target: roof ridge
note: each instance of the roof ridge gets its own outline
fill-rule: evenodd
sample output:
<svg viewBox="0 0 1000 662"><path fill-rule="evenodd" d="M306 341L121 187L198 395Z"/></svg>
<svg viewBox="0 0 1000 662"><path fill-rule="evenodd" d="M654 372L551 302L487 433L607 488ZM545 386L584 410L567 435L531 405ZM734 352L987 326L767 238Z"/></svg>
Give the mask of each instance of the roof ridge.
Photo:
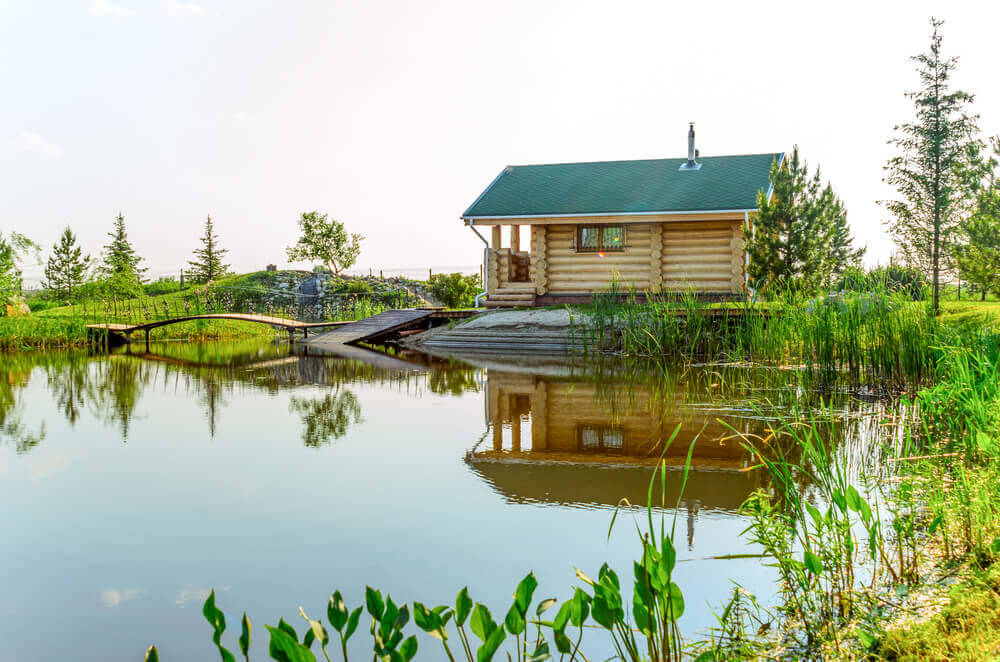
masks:
<svg viewBox="0 0 1000 662"><path fill-rule="evenodd" d="M671 161L682 162L687 161L686 157L670 157L666 158L624 159L599 160L595 161L572 161L548 163L532 163L508 164L504 169L510 168L531 167L577 165L593 165L627 163L638 163L667 162ZM781 155L784 151L767 152L717 155L711 156L699 155L699 161L727 158L774 156Z"/></svg>

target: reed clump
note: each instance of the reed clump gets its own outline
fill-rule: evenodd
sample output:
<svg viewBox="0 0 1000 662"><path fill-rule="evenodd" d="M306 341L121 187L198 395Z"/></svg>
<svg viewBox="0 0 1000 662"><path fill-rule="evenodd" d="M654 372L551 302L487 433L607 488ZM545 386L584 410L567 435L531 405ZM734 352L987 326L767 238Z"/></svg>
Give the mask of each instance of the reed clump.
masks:
<svg viewBox="0 0 1000 662"><path fill-rule="evenodd" d="M847 377L853 382L886 387L914 386L927 382L939 355L938 347L950 332L937 321L926 304L877 284L865 291L810 298L793 290L771 292L765 300L754 294L734 303L707 303L693 289L679 293L656 291L637 292L614 281L608 290L597 295L585 312L593 321L575 332L583 334L590 351L611 351L637 356L669 356L687 361L750 362L771 365L801 365L807 372L829 382Z"/></svg>

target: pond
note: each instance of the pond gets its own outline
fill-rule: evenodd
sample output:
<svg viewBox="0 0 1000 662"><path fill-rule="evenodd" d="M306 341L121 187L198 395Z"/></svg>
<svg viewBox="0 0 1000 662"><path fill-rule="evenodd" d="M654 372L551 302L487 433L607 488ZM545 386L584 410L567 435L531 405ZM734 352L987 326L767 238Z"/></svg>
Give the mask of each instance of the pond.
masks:
<svg viewBox="0 0 1000 662"><path fill-rule="evenodd" d="M746 524L738 513L741 502L764 481L732 428L760 434L767 411L816 406L822 394L802 386L797 372L709 366L683 369L623 362L590 364L555 358L511 361L495 357L461 360L353 349L340 356L307 356L269 342L153 345L149 353L7 355L0 360L0 493L3 659L23 661L59 659L141 660L147 646L155 642L163 660L213 659L209 629L200 607L212 587L232 629L245 609L256 627L252 659L267 659L265 625L283 617L303 632L297 608L322 616L330 593L339 588L352 608L361 603L365 585L376 586L399 602L450 603L463 585L502 619L516 583L530 570L540 580L536 598L571 596L575 566L593 575L605 560L625 578L640 550L632 515L620 515L609 537L612 514L623 499L644 506L651 473L669 437L666 517L677 516L678 582L688 605L679 625L687 636L704 636L737 581L765 601L774 594L773 574L760 558L712 559L756 552L739 536ZM857 466L871 460L886 410L882 404L834 393L836 444ZM692 471L678 502L680 468L693 440ZM421 659L437 659L439 648L421 633ZM359 654L371 643L356 635Z"/></svg>

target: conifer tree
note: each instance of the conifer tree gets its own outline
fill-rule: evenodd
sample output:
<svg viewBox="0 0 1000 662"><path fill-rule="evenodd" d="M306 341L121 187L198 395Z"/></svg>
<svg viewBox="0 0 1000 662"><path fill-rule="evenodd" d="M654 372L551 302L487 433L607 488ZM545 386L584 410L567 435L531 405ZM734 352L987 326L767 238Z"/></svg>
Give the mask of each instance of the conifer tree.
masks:
<svg viewBox="0 0 1000 662"><path fill-rule="evenodd" d="M1000 155L1000 138L994 138L994 156L984 161L983 168L987 176L986 182L978 196L975 210L971 216L960 223L959 229L960 241L954 248L955 261L960 277L969 283L984 299L988 292L1000 293L1000 184L995 173Z"/></svg>
<svg viewBox="0 0 1000 662"><path fill-rule="evenodd" d="M939 312L941 273L950 263L959 225L974 203L979 173L975 165L982 143L978 139L978 116L970 114L966 108L975 100L973 95L949 86L959 58L942 56L941 20L930 18L932 31L930 51L910 58L916 63L920 81L919 89L905 95L914 102L915 120L895 127L896 135L889 143L898 149L898 154L885 164L885 181L897 190L902 199L882 202L892 216L887 224L905 260L928 275L932 280L934 313Z"/></svg>
<svg viewBox="0 0 1000 662"><path fill-rule="evenodd" d="M81 247L77 243L77 238L70 228L66 227L58 242L53 246L53 250L44 272L45 276L44 286L54 292L58 297L68 300L72 299L75 289L85 282L88 269L91 263L91 257L83 255Z"/></svg>
<svg viewBox="0 0 1000 662"><path fill-rule="evenodd" d="M138 267L142 260L135 251L128 239L123 215L119 213L114 223L114 230L107 235L112 239L104 248L101 272L110 293L119 296L136 296L141 293L143 279L146 269Z"/></svg>
<svg viewBox="0 0 1000 662"><path fill-rule="evenodd" d="M218 244L218 236L214 232L214 225L211 217L207 215L205 223L205 231L201 239L202 247L193 251L196 259L187 263L191 266L190 277L194 283L206 283L225 275L229 269L229 265L222 262L223 256L228 253L228 249L221 249Z"/></svg>
<svg viewBox="0 0 1000 662"><path fill-rule="evenodd" d="M781 162L773 162L770 175L771 195L761 190L758 195L758 213L751 227L744 228L749 260L749 279L753 285L794 287L806 291L813 291L833 281L847 267L857 263L864 251L853 248L844 206L829 184L824 187L819 169L810 176L807 164L800 159L798 148L794 147L790 156Z"/></svg>

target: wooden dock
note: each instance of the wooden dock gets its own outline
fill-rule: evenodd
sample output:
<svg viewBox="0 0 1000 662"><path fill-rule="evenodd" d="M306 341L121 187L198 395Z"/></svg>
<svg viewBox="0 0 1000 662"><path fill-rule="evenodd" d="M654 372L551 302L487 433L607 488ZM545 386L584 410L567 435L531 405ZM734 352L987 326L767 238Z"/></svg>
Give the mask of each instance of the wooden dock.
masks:
<svg viewBox="0 0 1000 662"><path fill-rule="evenodd" d="M430 309L417 309L413 310L391 310L318 334L307 342L308 346L339 345L348 345L361 342L374 343L395 333L420 327L426 328L435 311Z"/></svg>

